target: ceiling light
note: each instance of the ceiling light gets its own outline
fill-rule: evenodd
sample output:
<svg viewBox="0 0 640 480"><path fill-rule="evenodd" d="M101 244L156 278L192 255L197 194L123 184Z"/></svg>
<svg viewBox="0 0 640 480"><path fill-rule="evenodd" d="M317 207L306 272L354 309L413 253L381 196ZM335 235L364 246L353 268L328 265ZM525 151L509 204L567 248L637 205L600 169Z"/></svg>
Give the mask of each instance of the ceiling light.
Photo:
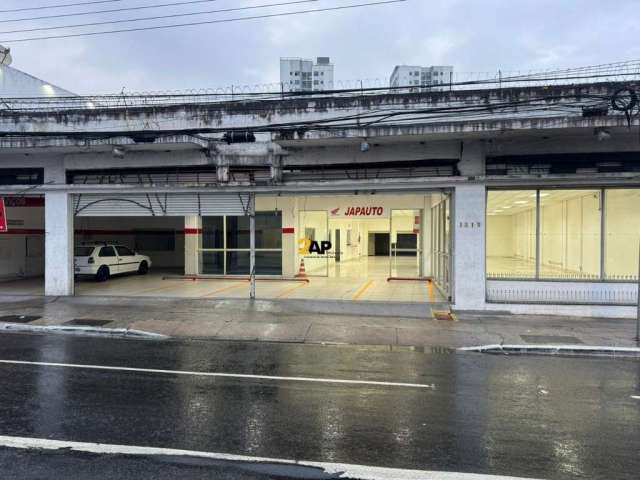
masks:
<svg viewBox="0 0 640 480"><path fill-rule="evenodd" d="M522 200L518 200L520 201L516 201L513 203L520 205L525 205L529 203L528 201Z"/></svg>

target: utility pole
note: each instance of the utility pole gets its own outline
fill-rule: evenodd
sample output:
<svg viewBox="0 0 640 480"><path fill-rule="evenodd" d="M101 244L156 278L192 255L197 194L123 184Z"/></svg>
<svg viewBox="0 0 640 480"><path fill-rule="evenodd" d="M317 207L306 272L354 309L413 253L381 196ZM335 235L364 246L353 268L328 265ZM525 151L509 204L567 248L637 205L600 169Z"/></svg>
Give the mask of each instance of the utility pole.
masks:
<svg viewBox="0 0 640 480"><path fill-rule="evenodd" d="M256 297L256 286L255 263L255 193L251 192L249 199L249 209L250 231L250 297L253 301Z"/></svg>

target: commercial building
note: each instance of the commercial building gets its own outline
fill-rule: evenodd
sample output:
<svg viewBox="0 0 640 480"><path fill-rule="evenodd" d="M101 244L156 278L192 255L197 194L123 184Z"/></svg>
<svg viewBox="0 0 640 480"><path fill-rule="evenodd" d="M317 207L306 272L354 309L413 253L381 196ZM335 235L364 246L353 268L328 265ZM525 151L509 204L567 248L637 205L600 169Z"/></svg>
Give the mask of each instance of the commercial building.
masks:
<svg viewBox="0 0 640 480"><path fill-rule="evenodd" d="M280 80L283 90L287 92L305 92L330 90L334 88L334 66L331 62L329 57L317 57L316 61L298 58L280 58Z"/></svg>
<svg viewBox="0 0 640 480"><path fill-rule="evenodd" d="M453 82L453 66L432 66L424 67L420 66L398 65L394 69L390 77L390 87L394 88L399 87L436 87L443 84L448 84Z"/></svg>
<svg viewBox="0 0 640 480"><path fill-rule="evenodd" d="M602 82L577 85L386 93L372 92L306 97L247 99L228 102L213 98L181 99L128 96L125 107L120 97L43 99L36 105L13 100L0 113L0 192L7 206L10 232L0 235L0 275L9 280L1 284L2 291L59 295L125 295L224 298L304 299L450 305L455 309L629 317L635 315L640 241L640 153L637 117L619 97L636 99L635 84ZM95 240L116 241L151 257L154 265L150 275L115 278L105 283L74 278L74 245Z"/></svg>

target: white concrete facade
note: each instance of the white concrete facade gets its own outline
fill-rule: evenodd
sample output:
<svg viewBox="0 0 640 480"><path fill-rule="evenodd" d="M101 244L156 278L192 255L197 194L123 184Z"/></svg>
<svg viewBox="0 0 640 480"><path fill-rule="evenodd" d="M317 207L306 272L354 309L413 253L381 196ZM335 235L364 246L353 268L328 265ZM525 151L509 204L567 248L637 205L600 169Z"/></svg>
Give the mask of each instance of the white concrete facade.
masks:
<svg viewBox="0 0 640 480"><path fill-rule="evenodd" d="M74 279L73 250L74 246L73 211L72 195L64 192L48 192L45 196L45 296L66 296L73 295L74 289Z"/></svg>

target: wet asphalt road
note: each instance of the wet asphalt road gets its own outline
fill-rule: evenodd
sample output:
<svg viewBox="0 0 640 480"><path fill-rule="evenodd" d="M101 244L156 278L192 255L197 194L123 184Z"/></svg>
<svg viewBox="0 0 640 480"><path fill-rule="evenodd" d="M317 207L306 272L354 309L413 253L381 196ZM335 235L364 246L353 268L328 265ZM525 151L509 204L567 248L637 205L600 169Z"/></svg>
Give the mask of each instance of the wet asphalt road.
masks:
<svg viewBox="0 0 640 480"><path fill-rule="evenodd" d="M570 478L637 479L640 474L640 401L631 397L640 394L640 362L629 360L531 357L396 351L379 348L232 342L162 342L49 335L0 334L0 360L12 360L178 370L434 384L436 389L419 389L391 386L310 383L291 381L183 376L163 373L91 370L49 366L0 364L0 435L181 449L300 460L347 463L410 469L452 471L560 479ZM16 468L15 478L36 478L19 474L60 462L73 471L77 457L0 449L0 463ZM263 478L251 472L237 472L228 478ZM132 469L151 462L145 458L131 465ZM146 466L140 472L153 472Z"/></svg>

